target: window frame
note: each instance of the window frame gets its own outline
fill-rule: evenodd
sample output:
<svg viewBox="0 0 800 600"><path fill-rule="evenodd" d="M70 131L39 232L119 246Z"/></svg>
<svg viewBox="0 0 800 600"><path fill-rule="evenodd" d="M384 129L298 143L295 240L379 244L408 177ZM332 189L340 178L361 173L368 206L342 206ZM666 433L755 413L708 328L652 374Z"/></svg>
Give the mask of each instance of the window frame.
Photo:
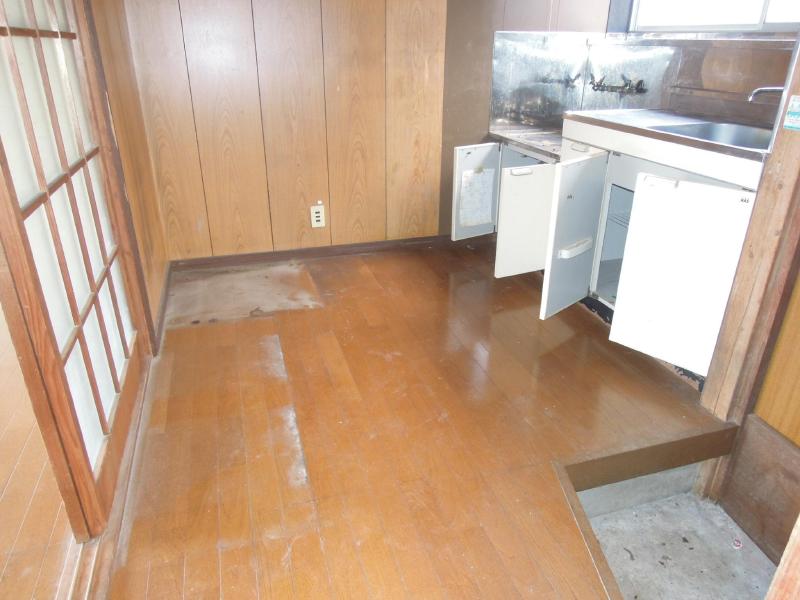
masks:
<svg viewBox="0 0 800 600"><path fill-rule="evenodd" d="M762 8L759 23L752 25L727 24L703 25L676 25L654 26L638 26L638 11L641 0L632 0L631 12L628 31L634 33L701 32L730 32L753 33L765 33L796 32L800 31L800 22L772 23L765 22L771 0L762 0Z"/></svg>

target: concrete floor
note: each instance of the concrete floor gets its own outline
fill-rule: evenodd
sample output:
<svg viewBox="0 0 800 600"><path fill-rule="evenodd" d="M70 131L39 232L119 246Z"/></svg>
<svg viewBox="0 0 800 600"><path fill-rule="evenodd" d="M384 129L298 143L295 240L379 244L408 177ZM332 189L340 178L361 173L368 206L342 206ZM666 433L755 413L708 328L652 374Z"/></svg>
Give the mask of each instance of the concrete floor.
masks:
<svg viewBox="0 0 800 600"><path fill-rule="evenodd" d="M687 493L594 517L591 523L625 598L635 600L675 599L686 600L760 599L765 596L776 567L719 506Z"/></svg>

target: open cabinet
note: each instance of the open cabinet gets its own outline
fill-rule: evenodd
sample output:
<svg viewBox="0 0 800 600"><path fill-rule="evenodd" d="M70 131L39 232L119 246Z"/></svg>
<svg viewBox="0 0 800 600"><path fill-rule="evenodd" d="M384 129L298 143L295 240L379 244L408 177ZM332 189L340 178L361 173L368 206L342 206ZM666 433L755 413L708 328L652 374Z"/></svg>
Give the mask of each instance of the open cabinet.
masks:
<svg viewBox="0 0 800 600"><path fill-rule="evenodd" d="M619 155L565 140L561 162L549 163L508 145L492 144L456 148L452 236L454 241L497 231L495 274L496 278L544 270L540 318L545 319L591 295L615 310L611 333L612 340L704 376L708 370L749 221L755 194L736 186L630 156Z"/></svg>
<svg viewBox="0 0 800 600"><path fill-rule="evenodd" d="M705 376L710 365L751 214L755 193L739 189L666 178L640 172L637 181L610 338L614 341Z"/></svg>
<svg viewBox="0 0 800 600"><path fill-rule="evenodd" d="M550 256L551 214L559 194L573 198L585 198L590 195L601 197L607 153L575 144L574 156L556 164L546 157L498 143L490 143L471 146L457 147L455 151L454 172L453 218L451 236L454 241L497 232L497 245L495 263L495 277L506 277L545 269ZM596 173L597 190L590 190L579 173ZM573 301L578 301L588 293L588 281L582 295ZM597 215L592 226L596 229Z"/></svg>

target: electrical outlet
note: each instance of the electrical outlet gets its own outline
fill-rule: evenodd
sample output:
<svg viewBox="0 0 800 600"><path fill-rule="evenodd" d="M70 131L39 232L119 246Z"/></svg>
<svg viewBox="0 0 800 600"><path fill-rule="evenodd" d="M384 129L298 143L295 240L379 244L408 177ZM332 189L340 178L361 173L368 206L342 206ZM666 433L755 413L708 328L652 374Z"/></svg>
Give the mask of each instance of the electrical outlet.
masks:
<svg viewBox="0 0 800 600"><path fill-rule="evenodd" d="M310 207L311 223L312 228L321 228L326 226L325 218L325 207L321 202L318 204Z"/></svg>

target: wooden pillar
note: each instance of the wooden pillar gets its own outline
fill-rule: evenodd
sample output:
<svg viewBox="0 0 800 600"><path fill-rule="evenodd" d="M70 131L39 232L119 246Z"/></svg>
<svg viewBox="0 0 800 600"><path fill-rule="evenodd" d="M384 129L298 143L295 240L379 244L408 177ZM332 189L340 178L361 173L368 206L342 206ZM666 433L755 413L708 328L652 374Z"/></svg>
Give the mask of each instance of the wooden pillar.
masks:
<svg viewBox="0 0 800 600"><path fill-rule="evenodd" d="M756 202L709 373L700 402L718 418L740 424L751 409L762 380L771 351L797 275L800 240L800 171L797 166L800 159L800 132L783 128L784 115L780 114L776 126L778 131L772 153L767 159L758 192ZM698 485L698 491L713 498L718 498L729 469L730 458L724 458L704 466ZM789 95L800 95L800 68L796 53L787 81Z"/></svg>
<svg viewBox="0 0 800 600"><path fill-rule="evenodd" d="M767 595L765 600L788 600L794 598L800 598L800 517L796 523Z"/></svg>

